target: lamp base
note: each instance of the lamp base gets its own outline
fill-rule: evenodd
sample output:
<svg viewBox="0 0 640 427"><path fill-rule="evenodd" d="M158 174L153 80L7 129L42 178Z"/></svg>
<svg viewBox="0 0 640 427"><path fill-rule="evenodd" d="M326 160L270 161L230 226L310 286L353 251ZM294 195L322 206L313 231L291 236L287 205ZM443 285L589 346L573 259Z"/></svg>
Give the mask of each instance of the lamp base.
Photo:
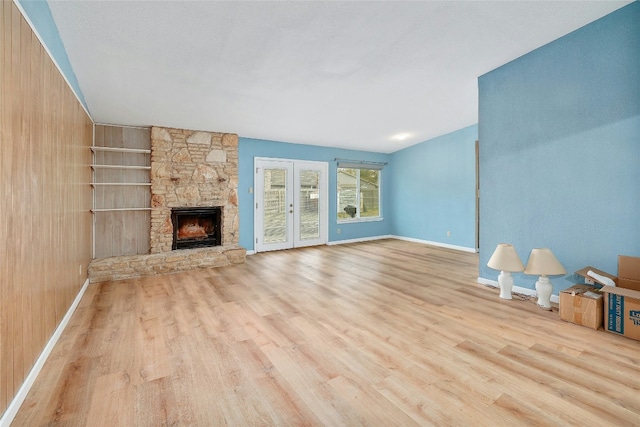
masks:
<svg viewBox="0 0 640 427"><path fill-rule="evenodd" d="M553 287L549 280L547 276L541 275L535 285L536 291L538 298L537 302L538 306L546 310L551 310L550 298L553 290Z"/></svg>
<svg viewBox="0 0 640 427"><path fill-rule="evenodd" d="M498 281L500 289L500 298L503 299L511 300L512 298L513 279L510 272L501 271L498 277Z"/></svg>

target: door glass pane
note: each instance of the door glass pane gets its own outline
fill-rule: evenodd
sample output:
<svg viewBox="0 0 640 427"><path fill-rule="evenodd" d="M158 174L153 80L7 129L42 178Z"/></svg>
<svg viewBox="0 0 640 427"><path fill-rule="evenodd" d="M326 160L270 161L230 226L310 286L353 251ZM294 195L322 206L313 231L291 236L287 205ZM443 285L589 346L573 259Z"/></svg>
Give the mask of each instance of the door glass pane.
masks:
<svg viewBox="0 0 640 427"><path fill-rule="evenodd" d="M320 172L312 170L300 170L300 207L299 205L300 213L299 240L312 239L316 239L320 237L319 220L320 222L319 199L319 188Z"/></svg>
<svg viewBox="0 0 640 427"><path fill-rule="evenodd" d="M265 169L264 174L264 218L263 216L264 232L263 241L266 243L278 243L287 241L287 208L286 193L287 169Z"/></svg>

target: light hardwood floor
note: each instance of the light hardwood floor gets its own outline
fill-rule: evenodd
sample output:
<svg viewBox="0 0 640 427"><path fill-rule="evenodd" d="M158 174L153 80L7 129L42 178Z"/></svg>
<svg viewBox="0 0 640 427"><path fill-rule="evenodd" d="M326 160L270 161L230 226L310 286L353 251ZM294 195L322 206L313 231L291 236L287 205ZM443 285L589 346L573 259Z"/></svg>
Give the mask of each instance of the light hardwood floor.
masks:
<svg viewBox="0 0 640 427"><path fill-rule="evenodd" d="M366 425L377 426L446 425L467 426L566 426L640 425L640 342L560 321L557 311L542 311L531 300L500 301L497 290L477 285L477 255L395 240L319 247L253 255L242 265L91 286L15 419L15 426L57 425L74 426L159 426L163 425L228 426Z"/></svg>

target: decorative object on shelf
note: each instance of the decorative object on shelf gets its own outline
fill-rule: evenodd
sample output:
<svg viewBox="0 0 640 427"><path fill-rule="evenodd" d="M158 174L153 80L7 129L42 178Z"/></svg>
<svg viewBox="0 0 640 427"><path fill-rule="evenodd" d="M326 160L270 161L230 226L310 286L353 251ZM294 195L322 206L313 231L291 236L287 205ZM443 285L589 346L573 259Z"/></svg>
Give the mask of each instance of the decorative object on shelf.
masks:
<svg viewBox="0 0 640 427"><path fill-rule="evenodd" d="M540 276L535 285L536 291L538 298L537 304L542 308L549 310L551 309L550 300L553 288L547 276L552 275L559 275L566 274L566 270L554 255L550 249L546 248L536 248L531 251L524 273L530 275L538 275Z"/></svg>
<svg viewBox="0 0 640 427"><path fill-rule="evenodd" d="M496 270L500 270L498 281L500 289L500 298L505 299L512 299L513 279L510 272L521 272L524 270L524 266L517 254L515 249L511 244L503 243L499 243L487 264L487 266Z"/></svg>

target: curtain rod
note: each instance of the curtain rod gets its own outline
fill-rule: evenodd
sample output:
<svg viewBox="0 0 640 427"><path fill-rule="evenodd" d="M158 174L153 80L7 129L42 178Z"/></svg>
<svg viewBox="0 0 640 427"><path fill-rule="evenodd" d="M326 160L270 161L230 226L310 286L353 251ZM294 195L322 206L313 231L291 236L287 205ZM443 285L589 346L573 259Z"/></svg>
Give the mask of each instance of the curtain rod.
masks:
<svg viewBox="0 0 640 427"><path fill-rule="evenodd" d="M368 161L358 160L353 160L335 157L334 161L339 161L352 163L359 164L369 164L382 165L386 165L389 163L385 162Z"/></svg>

